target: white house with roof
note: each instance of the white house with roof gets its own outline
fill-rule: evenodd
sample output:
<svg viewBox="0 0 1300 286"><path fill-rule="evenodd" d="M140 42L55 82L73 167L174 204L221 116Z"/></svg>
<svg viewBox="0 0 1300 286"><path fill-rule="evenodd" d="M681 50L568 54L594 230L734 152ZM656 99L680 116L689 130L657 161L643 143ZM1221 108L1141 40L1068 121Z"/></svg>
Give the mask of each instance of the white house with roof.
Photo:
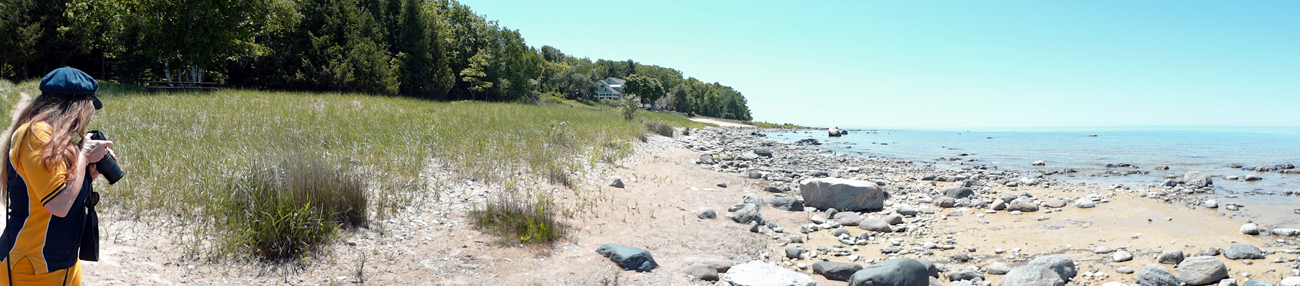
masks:
<svg viewBox="0 0 1300 286"><path fill-rule="evenodd" d="M625 80L611 77L597 82L598 86L595 94L598 99L603 99L622 100L624 96L624 88Z"/></svg>

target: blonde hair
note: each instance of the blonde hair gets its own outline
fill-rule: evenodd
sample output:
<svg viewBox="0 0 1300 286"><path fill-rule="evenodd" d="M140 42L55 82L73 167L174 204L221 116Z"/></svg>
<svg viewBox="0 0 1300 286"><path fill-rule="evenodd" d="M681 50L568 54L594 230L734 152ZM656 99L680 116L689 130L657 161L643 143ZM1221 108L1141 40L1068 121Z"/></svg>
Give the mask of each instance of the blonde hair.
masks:
<svg viewBox="0 0 1300 286"><path fill-rule="evenodd" d="M4 135L4 142L0 142L1 150L0 155L5 163L9 163L9 151L12 147L14 133L20 125L42 121L51 126L52 132L49 143L42 146L40 163L47 170L52 170L57 164L74 165L80 144L73 144L73 138L78 138L85 133L93 114L94 109L92 94L82 94L43 93L25 107L19 108L21 111ZM0 194L8 200L9 167L0 168ZM73 172L69 172L66 180L70 180ZM32 126L28 126L29 133Z"/></svg>

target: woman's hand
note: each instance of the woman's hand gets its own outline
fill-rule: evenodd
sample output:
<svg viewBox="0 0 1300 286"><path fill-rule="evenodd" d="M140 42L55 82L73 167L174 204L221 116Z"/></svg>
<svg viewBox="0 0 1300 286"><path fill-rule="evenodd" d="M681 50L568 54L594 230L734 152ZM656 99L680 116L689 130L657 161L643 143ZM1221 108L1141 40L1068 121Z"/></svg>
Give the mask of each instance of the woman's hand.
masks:
<svg viewBox="0 0 1300 286"><path fill-rule="evenodd" d="M113 141L101 140L92 140L90 134L86 134L83 138L81 146L81 155L85 158L87 163L94 163L99 161L106 155L111 154L111 151L107 148L113 145Z"/></svg>

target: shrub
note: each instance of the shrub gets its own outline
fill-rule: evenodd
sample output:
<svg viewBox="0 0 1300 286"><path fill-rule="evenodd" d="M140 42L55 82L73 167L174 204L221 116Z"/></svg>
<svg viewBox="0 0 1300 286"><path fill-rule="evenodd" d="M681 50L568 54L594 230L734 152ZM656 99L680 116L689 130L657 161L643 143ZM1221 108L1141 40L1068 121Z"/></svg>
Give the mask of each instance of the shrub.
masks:
<svg viewBox="0 0 1300 286"><path fill-rule="evenodd" d="M363 179L349 171L318 156L284 156L275 163L254 163L254 168L233 179L228 191L230 197L221 205L228 223L219 224L227 228L228 247L241 248L263 260L280 260L294 257L313 249L333 236L338 228L363 226L367 225L366 210L368 199Z"/></svg>
<svg viewBox="0 0 1300 286"><path fill-rule="evenodd" d="M634 95L629 95L624 98L619 107L620 111L623 116L625 120L633 120L636 116L637 111L641 109L640 98Z"/></svg>
<svg viewBox="0 0 1300 286"><path fill-rule="evenodd" d="M646 122L645 125L646 129L650 130L650 131L665 137L673 137L674 133L674 129L670 126L662 123L654 122Z"/></svg>
<svg viewBox="0 0 1300 286"><path fill-rule="evenodd" d="M507 191L492 197L483 207L474 209L468 213L476 227L503 237L505 243L521 242L526 243L546 243L553 242L564 236L567 228L557 220L556 206L553 198L542 193L538 193L530 196L523 196L513 191Z"/></svg>

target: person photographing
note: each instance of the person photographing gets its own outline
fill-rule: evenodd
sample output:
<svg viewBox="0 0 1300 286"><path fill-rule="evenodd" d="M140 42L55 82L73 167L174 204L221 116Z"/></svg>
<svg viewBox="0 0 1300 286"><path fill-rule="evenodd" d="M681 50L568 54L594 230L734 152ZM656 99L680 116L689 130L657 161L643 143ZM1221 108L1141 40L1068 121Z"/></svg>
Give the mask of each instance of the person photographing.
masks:
<svg viewBox="0 0 1300 286"><path fill-rule="evenodd" d="M0 250L5 254L0 282L9 285L82 285L79 252L89 219L98 220L87 214L87 208L97 203L98 197L92 190L92 182L99 174L95 164L107 158L112 160L111 141L94 139L86 130L95 112L103 106L95 94L99 84L85 72L69 67L53 70L43 78L40 85L41 94L19 112L17 119L9 129L8 140L3 143L5 167L0 176L7 208L6 227L0 239Z"/></svg>

